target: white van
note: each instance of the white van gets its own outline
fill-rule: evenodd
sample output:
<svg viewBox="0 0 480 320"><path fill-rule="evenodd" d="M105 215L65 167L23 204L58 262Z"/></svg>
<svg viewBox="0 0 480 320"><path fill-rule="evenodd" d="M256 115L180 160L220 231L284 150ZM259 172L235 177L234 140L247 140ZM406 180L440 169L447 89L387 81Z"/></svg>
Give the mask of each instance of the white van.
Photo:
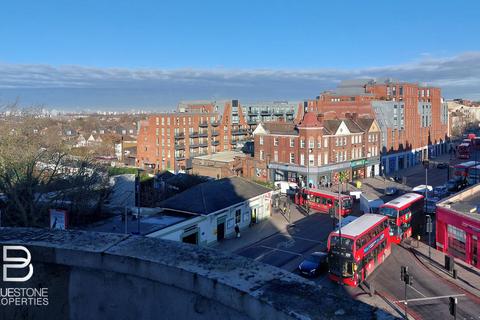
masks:
<svg viewBox="0 0 480 320"><path fill-rule="evenodd" d="M290 189L294 189L298 188L298 187L297 183L293 182L283 181L277 181L273 184L279 189L280 189L281 194L287 194L287 193Z"/></svg>
<svg viewBox="0 0 480 320"><path fill-rule="evenodd" d="M366 193L362 193L360 196L360 210L364 213L377 213L380 206L384 204L384 201L376 196L372 194Z"/></svg>

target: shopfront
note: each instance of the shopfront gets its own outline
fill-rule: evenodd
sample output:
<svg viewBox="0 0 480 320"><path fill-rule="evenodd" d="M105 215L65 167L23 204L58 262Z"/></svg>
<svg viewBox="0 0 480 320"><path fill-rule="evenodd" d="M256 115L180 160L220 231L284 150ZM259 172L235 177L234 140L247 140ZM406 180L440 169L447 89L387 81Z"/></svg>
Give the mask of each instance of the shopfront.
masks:
<svg viewBox="0 0 480 320"><path fill-rule="evenodd" d="M351 174L352 180L357 180L365 178L366 174L366 168L365 168L367 160L363 159L362 160L358 160L352 161L351 162L352 173Z"/></svg>
<svg viewBox="0 0 480 320"><path fill-rule="evenodd" d="M478 249L480 245L479 241L480 235L480 221L478 218L470 217L464 214L460 214L452 210L442 207L437 207L436 218L436 245L437 249L449 255L462 260L480 269L480 265Z"/></svg>

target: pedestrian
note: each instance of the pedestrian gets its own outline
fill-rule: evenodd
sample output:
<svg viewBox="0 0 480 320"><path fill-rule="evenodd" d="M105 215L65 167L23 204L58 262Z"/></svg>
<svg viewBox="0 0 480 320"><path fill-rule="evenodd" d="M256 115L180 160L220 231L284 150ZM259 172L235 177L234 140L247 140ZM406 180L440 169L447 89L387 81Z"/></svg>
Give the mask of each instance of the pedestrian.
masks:
<svg viewBox="0 0 480 320"><path fill-rule="evenodd" d="M236 224L235 227L236 238L240 238L240 230L238 224Z"/></svg>

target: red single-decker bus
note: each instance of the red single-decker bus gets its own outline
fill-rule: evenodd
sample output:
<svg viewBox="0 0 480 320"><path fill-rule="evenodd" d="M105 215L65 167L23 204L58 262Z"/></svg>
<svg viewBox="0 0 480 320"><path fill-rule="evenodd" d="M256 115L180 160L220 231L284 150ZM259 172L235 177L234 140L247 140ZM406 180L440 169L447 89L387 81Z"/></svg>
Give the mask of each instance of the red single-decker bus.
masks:
<svg viewBox="0 0 480 320"><path fill-rule="evenodd" d="M327 245L328 253L329 277L334 281L352 286L357 286L366 279L368 275L390 255L391 251L391 247L389 237L389 229L388 218L384 216L375 214L364 214L338 231L332 232L329 236Z"/></svg>
<svg viewBox="0 0 480 320"><path fill-rule="evenodd" d="M295 196L295 203L300 206L308 206L312 210L317 211L323 213L330 213L332 209L335 209L335 215L337 215L338 207L338 201L340 198L341 202L340 214L343 216L350 214L352 210L352 200L351 196L347 195L340 195L336 193L324 190L316 189L301 189Z"/></svg>
<svg viewBox="0 0 480 320"><path fill-rule="evenodd" d="M425 222L421 220L425 217L424 210L424 196L416 193L407 193L380 206L379 213L380 214L388 217L390 226L390 241L397 244L406 238L412 236L412 233L418 233L423 232L422 227Z"/></svg>

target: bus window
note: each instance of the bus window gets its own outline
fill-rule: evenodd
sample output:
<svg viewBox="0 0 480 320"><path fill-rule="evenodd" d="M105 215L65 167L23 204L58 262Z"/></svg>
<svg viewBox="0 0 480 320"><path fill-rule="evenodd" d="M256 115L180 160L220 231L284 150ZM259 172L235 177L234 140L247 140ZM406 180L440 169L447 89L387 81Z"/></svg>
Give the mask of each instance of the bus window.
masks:
<svg viewBox="0 0 480 320"><path fill-rule="evenodd" d="M397 210L395 208L383 207L381 208L380 209L380 213L381 215L385 215L391 217L397 217Z"/></svg>

